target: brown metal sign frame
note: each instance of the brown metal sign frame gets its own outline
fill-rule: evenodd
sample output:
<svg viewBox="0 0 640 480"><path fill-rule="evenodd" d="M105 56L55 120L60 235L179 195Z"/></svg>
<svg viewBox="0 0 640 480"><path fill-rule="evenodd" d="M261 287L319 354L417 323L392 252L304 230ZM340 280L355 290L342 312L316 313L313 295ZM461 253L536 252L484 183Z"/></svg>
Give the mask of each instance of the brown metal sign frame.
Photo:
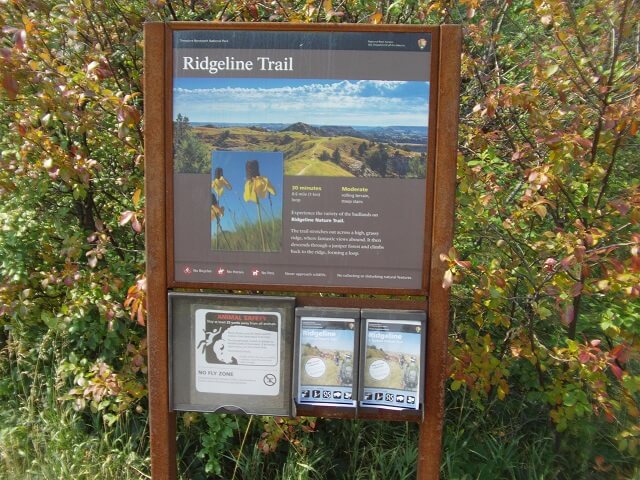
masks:
<svg viewBox="0 0 640 480"><path fill-rule="evenodd" d="M144 89L146 224L149 391L152 478L175 479L177 475L176 444L176 417L169 404L168 304L167 297L170 288L300 292L296 299L297 306L406 309L420 309L428 312L424 413L367 408L359 410L358 418L419 422L420 427L418 469L418 479L439 479L444 412L444 392L446 377L449 293L440 283L446 268L439 255L447 253L452 243L454 214L460 75L461 27L453 25L429 26L413 25L270 24L266 23L246 24L191 22L169 22L145 24ZM330 288L314 286L179 283L175 281L173 255L173 162L171 70L172 34L175 30L238 29L272 31L399 32L427 32L432 34L432 61L424 257L422 289L358 288ZM331 407L298 406L298 414L331 418L353 418L354 412ZM314 296L319 292L380 295L376 298Z"/></svg>

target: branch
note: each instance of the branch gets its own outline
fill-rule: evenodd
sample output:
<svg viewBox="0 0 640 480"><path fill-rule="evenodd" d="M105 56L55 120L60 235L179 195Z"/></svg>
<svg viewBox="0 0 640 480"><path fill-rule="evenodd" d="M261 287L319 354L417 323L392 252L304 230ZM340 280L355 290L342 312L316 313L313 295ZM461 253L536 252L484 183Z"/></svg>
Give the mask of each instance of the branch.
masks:
<svg viewBox="0 0 640 480"><path fill-rule="evenodd" d="M604 95L608 97L609 93L609 89L612 84L615 72L615 66L619 57L623 34L626 22L627 13L628 13L629 0L625 0L624 3L623 10L621 14L620 23L618 30L618 34L616 40L616 44L614 48L613 56L611 62L611 66L606 86L607 90Z"/></svg>
<svg viewBox="0 0 640 480"><path fill-rule="evenodd" d="M612 152L610 161L607 167L605 175L602 181L602 186L598 195L594 208L594 210L599 210L600 204L608 186L609 181L616 159L618 151L622 141L622 138L626 130L621 132L617 136Z"/></svg>
<svg viewBox="0 0 640 480"><path fill-rule="evenodd" d="M596 91L594 89L589 80L585 77L583 72L575 58L568 45L562 40L558 34L556 34L556 38L564 48L571 62L576 70L579 76L586 86L592 95L599 99L600 99L600 94Z"/></svg>
<svg viewBox="0 0 640 480"><path fill-rule="evenodd" d="M178 21L178 18L172 5L171 0L167 0L166 4L171 16L174 21Z"/></svg>
<svg viewBox="0 0 640 480"><path fill-rule="evenodd" d="M575 37L582 52L583 56L586 60L591 69L592 73L595 77L599 77L599 72L596 67L593 63L591 57L591 53L587 47L584 43L582 36L578 34L579 30L575 11L572 4L570 0L565 0L564 4L567 9L570 18L574 28Z"/></svg>

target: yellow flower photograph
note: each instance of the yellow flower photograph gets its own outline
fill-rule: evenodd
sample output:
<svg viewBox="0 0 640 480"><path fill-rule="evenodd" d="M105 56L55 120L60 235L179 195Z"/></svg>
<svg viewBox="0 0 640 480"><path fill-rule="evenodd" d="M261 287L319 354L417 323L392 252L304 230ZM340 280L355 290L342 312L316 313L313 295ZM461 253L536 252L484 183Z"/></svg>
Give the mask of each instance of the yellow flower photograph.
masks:
<svg viewBox="0 0 640 480"><path fill-rule="evenodd" d="M270 252L277 252L281 251L282 235L282 197L283 175L283 152L223 151L213 151L212 155L211 206L211 245L213 250ZM242 187L234 189L234 185Z"/></svg>

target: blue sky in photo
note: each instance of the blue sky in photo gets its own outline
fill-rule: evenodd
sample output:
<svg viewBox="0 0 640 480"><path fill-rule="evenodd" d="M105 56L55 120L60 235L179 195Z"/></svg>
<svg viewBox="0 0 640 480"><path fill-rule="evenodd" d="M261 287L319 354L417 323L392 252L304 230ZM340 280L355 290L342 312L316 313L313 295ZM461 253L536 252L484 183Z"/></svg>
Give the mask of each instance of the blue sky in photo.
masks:
<svg viewBox="0 0 640 480"><path fill-rule="evenodd" d="M410 81L353 80L245 78L174 78L174 118L179 112L193 122L260 124L264 123L289 123L302 122L315 125L368 126L428 126L429 82Z"/></svg>
<svg viewBox="0 0 640 480"><path fill-rule="evenodd" d="M245 202L243 197L246 178L245 166L247 161L254 159L259 160L260 175L268 178L275 189L276 195L271 195L271 204L268 198L260 199L263 222L267 222L274 218L281 218L282 214L283 178L283 152L228 151L213 151L212 156L212 181L213 181L215 169L220 166L223 170L223 176L232 186L232 190L227 190L218 198L219 204L225 208L225 212L221 220L221 225L224 231L235 231L235 226L247 221L255 224L258 218L257 205L252 202ZM212 235L216 232L216 221L212 220Z"/></svg>

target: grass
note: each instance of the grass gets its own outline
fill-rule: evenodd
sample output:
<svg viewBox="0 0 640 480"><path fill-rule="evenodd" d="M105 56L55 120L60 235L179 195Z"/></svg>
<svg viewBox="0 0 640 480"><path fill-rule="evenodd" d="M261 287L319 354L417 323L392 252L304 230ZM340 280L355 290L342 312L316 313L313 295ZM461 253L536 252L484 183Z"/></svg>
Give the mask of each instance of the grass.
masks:
<svg viewBox="0 0 640 480"><path fill-rule="evenodd" d="M111 426L107 427L98 413L75 411L70 403L59 400L67 387L56 385L52 362L41 355L35 364L17 362L14 357L2 359L0 382L0 479L108 479L128 480L149 478L149 434L145 415L126 412ZM544 407L518 398L514 392L504 401L490 400L479 404L469 401L462 390L448 394L441 468L442 480L525 480L566 479L596 480L640 479L639 460L618 451L611 439L616 426L593 421L585 423L577 434L556 436ZM414 423L347 420L318 420L316 432L299 435L299 443L281 442L275 452L265 455L258 446L263 434L261 421L249 422L248 417L234 417L233 436L226 445L218 449L222 471L220 477L205 472L206 459L200 455L209 426L200 414L186 413L179 416L178 458L181 479L198 480L221 478L228 480L399 480L416 478L419 427ZM600 456L605 460L600 469L593 461Z"/></svg>
<svg viewBox="0 0 640 480"><path fill-rule="evenodd" d="M201 436L207 427L200 414L182 414L180 419L178 454L182 479L197 480L220 478L227 480L399 480L416 478L418 428L417 424L350 420L335 421L319 420L316 432L304 435L296 446L283 441L275 453L265 454L257 447L262 432L260 422L254 422L251 429L247 428L247 417L236 417L237 427L231 447L222 454L223 471L219 477L205 473L203 460L198 457ZM105 428L92 413L79 413L55 400L54 390L42 389L38 408L33 404L34 396L4 402L0 411L0 479L63 478L86 479L148 479L148 431L140 416L125 416L111 428ZM555 452L556 438L540 416L517 402L499 404L484 411L470 404L463 395L455 395L448 403L441 468L442 480L532 480L580 478L584 480L617 478L640 479L640 474L632 459L627 459L615 469L618 474L596 471L592 462L578 459L600 442L597 432L578 443L567 438L564 453ZM186 429L182 416L190 416L192 425ZM608 456L607 462L623 461ZM628 473L622 477L618 476L622 470Z"/></svg>
<svg viewBox="0 0 640 480"><path fill-rule="evenodd" d="M148 454L144 438L148 433L145 428L134 427L127 421L112 429L93 428L84 421L83 416L69 408L48 408L39 413L32 421L26 422L9 409L3 407L3 412L0 418L2 427L0 431L0 478L9 480L33 478L56 479L115 479L121 480L148 478Z"/></svg>
<svg viewBox="0 0 640 480"><path fill-rule="evenodd" d="M241 251L254 251L279 252L282 247L282 219L267 217L267 220L263 223L265 246L264 250L262 243L259 223L242 222L236 225L234 231L225 231L219 235L215 234L212 237L212 248L216 250Z"/></svg>
<svg viewBox="0 0 640 480"><path fill-rule="evenodd" d="M266 456L255 446L245 454L241 455L236 473L236 480L264 479L283 480L313 480L321 478L332 478L326 476L326 465L330 460L327 450L319 448L312 451L301 453L292 448L285 454L283 463L274 463L272 458ZM232 457L231 462L236 460Z"/></svg>
<svg viewBox="0 0 640 480"><path fill-rule="evenodd" d="M148 478L149 464L148 430L146 416L130 412L124 412L114 424L106 426L99 414L75 411L70 402L60 400L66 387L57 385L55 372L46 354L42 349L35 366L25 359L18 360L5 349L3 353L0 387L0 479L12 480L29 479L82 479L129 480Z"/></svg>
<svg viewBox="0 0 640 480"><path fill-rule="evenodd" d="M353 177L354 175L330 161L322 161L318 159L310 157L303 156L285 161L285 175L302 176L321 176L344 177Z"/></svg>

